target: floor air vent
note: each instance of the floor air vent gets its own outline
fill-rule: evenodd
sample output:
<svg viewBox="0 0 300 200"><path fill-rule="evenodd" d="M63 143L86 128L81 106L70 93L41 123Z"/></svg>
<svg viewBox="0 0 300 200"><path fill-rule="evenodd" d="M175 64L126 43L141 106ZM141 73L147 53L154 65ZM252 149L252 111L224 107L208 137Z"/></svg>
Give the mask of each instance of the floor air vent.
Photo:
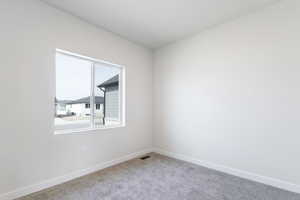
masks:
<svg viewBox="0 0 300 200"><path fill-rule="evenodd" d="M144 156L139 159L144 160L145 160L151 157L149 156Z"/></svg>

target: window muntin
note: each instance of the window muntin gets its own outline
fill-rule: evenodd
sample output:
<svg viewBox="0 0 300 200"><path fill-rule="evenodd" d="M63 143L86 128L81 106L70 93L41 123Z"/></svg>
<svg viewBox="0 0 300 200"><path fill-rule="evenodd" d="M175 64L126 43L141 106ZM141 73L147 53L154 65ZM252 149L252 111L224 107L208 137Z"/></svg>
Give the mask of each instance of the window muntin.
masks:
<svg viewBox="0 0 300 200"><path fill-rule="evenodd" d="M76 55L58 51L56 53L56 87L55 110L55 127L56 131L76 131L98 128L113 127L123 125L123 82L123 68L119 66Z"/></svg>

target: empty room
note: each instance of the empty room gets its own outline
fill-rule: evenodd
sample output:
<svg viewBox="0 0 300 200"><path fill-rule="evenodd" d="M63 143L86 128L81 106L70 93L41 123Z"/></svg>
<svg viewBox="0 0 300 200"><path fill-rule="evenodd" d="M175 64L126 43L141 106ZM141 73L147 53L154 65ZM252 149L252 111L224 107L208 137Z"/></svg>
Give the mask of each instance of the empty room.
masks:
<svg viewBox="0 0 300 200"><path fill-rule="evenodd" d="M300 200L300 0L90 0L0 0L0 62L1 118L0 129L0 200Z"/></svg>

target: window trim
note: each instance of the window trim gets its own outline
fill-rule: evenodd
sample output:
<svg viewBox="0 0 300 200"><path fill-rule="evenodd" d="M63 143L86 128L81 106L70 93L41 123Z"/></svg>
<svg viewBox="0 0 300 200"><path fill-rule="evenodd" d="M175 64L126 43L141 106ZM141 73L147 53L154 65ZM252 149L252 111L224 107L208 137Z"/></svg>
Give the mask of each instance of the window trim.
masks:
<svg viewBox="0 0 300 200"><path fill-rule="evenodd" d="M108 65L112 67L115 67L120 69L119 80L119 116L120 124L100 127L95 127L94 120L95 115L94 117L95 106L90 106L92 119L91 120L91 126L87 128L76 129L56 130L55 128L55 124L54 122L55 118L53 118L53 124L54 134L78 134L90 132L100 130L125 127L126 125L126 108L126 100L125 95L126 93L125 88L126 90L125 84L126 86L125 75L125 66L98 59L93 58L64 50L60 49L55 49L55 55L58 53L68 56L74 57L80 59L86 60L92 62L91 71L91 97L95 96L94 95L94 85L95 75L94 71L96 63L97 64L101 64ZM90 105L94 105L94 98L90 98ZM56 80L55 78L55 82L56 84ZM56 91L55 94L56 96Z"/></svg>

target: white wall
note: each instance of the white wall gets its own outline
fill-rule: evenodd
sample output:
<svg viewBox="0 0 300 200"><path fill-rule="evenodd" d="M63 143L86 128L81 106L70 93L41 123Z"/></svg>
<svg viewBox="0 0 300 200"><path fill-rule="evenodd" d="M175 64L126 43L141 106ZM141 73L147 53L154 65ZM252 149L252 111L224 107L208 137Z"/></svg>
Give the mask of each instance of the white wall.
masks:
<svg viewBox="0 0 300 200"><path fill-rule="evenodd" d="M0 144L0 194L15 190L33 184L69 173L79 169L85 168L148 148L152 146L152 57L152 52L110 33L96 28L76 18L52 8L37 0L0 0L0 11L0 63L1 119L0 131L1 135ZM87 134L67 135L54 135L53 122L54 118L55 74L55 48L61 49L126 66L126 89L127 127L121 128L95 131Z"/></svg>
<svg viewBox="0 0 300 200"><path fill-rule="evenodd" d="M0 88L1 92L0 159L0 195L30 185L117 158L151 147L152 141L152 52L112 34L98 29L82 21L48 6L37 0L2 0L0 16ZM239 19L204 32L195 37L178 42L156 51L154 57L154 138L155 146L168 151L187 155L194 158L294 183L300 184L299 136L300 127L299 123L300 99L299 85L300 43L300 2L296 0L286 0L260 12ZM54 70L55 48L62 49L126 66L126 90L127 126L123 128L94 131L87 134L67 135L53 135L53 124L55 87Z"/></svg>
<svg viewBox="0 0 300 200"><path fill-rule="evenodd" d="M193 158L285 181L300 185L300 122L300 1L296 0L282 1L271 7L211 29L191 38L183 40L160 49L155 52L154 71L154 106L155 110L154 119L154 145L161 149Z"/></svg>

